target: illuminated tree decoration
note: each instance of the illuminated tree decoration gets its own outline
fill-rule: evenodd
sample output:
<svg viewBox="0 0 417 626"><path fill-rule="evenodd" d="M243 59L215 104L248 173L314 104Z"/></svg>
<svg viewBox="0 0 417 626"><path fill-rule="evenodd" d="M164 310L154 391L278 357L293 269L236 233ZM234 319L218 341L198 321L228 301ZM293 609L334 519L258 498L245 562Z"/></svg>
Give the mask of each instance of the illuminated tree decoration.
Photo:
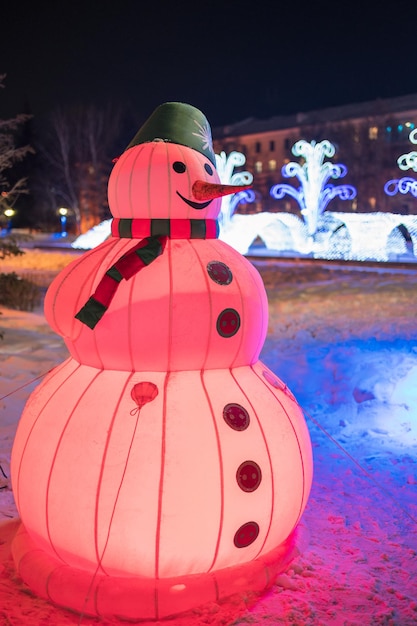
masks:
<svg viewBox="0 0 417 626"><path fill-rule="evenodd" d="M333 164L329 162L324 162L325 157L333 157L335 153L335 147L328 139L318 143L314 141L308 142L304 140L300 140L293 145L292 150L293 154L304 159L304 163L291 162L283 166L282 175L287 178L295 177L299 179L301 185L297 188L287 184L278 184L273 186L270 191L271 196L277 199L282 199L286 194L292 197L298 202L303 217L307 226L308 236L314 236L317 231L319 217L325 210L331 200L338 196L343 200L353 200L356 196L356 189L349 185L342 185L336 186L328 183L329 178L338 179L344 177L347 172L347 167L342 164Z"/></svg>
<svg viewBox="0 0 417 626"><path fill-rule="evenodd" d="M384 187L385 193L390 196L393 196L399 193L404 195L408 193L417 198L417 180L410 177L403 177L399 179L394 179L387 181ZM411 151L400 156L397 160L398 167L403 171L412 170L417 172L417 151ZM412 130L409 136L409 139L412 144L417 145L417 128Z"/></svg>
<svg viewBox="0 0 417 626"><path fill-rule="evenodd" d="M50 286L45 299L45 315L52 328L64 338L71 356L49 374L29 399L20 420L12 452L12 486L22 524L12 546L14 562L21 577L33 592L60 606L107 620L158 621L216 602L231 609L230 596L248 597L269 587L297 553L298 524L307 502L312 480L311 444L302 411L286 385L258 359L268 328L268 304L262 279L251 263L217 237L221 195L242 191L241 187L221 184L215 165L208 123L201 111L182 103L167 103L157 108L115 164L108 183L108 198L113 217L110 237L69 264Z"/></svg>

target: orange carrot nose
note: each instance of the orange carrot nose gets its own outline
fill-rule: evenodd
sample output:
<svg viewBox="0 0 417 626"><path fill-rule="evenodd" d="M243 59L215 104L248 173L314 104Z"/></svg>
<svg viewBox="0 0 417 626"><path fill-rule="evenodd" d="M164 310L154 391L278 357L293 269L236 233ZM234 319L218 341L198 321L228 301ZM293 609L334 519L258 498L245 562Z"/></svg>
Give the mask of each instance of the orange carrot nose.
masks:
<svg viewBox="0 0 417 626"><path fill-rule="evenodd" d="M209 200L241 191L250 188L252 185L235 185L237 186L222 184L215 184L199 180L197 180L193 185L192 192L196 200L201 201Z"/></svg>

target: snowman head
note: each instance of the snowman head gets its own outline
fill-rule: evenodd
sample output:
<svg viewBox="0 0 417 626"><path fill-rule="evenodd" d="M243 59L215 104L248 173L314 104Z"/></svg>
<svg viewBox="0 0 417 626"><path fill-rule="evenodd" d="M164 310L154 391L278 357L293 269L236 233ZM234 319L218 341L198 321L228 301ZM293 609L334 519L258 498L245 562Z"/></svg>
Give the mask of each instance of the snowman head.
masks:
<svg viewBox="0 0 417 626"><path fill-rule="evenodd" d="M204 114L193 106L182 103L170 102L159 106L140 129L116 163L110 176L108 188L109 205L113 216L117 218L144 219L216 219L219 214L222 196L243 189L221 184L216 168L210 126Z"/></svg>

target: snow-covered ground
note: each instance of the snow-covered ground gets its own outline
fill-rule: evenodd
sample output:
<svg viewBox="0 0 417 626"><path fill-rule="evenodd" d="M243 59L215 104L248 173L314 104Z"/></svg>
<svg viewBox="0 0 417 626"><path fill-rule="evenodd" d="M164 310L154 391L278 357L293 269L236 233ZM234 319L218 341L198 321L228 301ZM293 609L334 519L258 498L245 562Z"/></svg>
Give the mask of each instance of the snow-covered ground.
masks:
<svg viewBox="0 0 417 626"><path fill-rule="evenodd" d="M282 262L266 259L254 261L266 283L270 306L269 331L261 359L287 383L304 409L313 444L315 473L311 496L302 521L304 541L301 553L271 589L252 606L228 613L212 611L189 620L175 620L175 626L209 624L243 626L247 624L314 626L319 625L350 626L384 625L406 626L417 625L417 268L390 269ZM0 325L5 337L0 343L0 592L0 625L38 625L110 624L62 611L31 595L14 575L8 543L17 523L9 476L9 460L15 429L25 401L41 376L67 356L65 345L47 326L40 308L31 313L2 309ZM40 267L51 274L59 258L60 268L72 256L60 250L42 264L48 253L35 252L30 273ZM29 256L20 262L20 269L31 265Z"/></svg>

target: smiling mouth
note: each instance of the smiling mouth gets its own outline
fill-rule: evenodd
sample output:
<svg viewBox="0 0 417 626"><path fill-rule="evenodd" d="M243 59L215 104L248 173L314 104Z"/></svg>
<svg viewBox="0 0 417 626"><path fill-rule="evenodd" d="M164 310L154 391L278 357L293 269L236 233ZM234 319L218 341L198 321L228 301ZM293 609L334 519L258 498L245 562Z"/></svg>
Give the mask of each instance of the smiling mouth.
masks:
<svg viewBox="0 0 417 626"><path fill-rule="evenodd" d="M177 195L188 205L193 208L197 210L200 210L205 208L210 204L212 200L208 200L207 202L198 203L188 199L183 196L177 191L176 190Z"/></svg>

